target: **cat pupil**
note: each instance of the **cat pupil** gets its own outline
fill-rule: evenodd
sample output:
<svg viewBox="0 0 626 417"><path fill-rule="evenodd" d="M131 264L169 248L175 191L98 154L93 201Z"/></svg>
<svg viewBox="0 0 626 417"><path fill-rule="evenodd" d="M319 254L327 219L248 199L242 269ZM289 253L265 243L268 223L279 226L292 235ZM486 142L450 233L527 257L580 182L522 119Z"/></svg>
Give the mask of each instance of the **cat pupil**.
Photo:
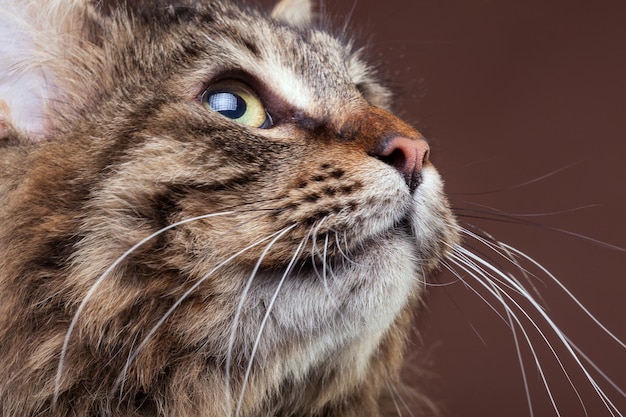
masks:
<svg viewBox="0 0 626 417"><path fill-rule="evenodd" d="M247 107L246 102L239 96L233 93L227 92L213 92L208 98L208 103L211 108L217 112L231 119L239 119L246 113Z"/></svg>

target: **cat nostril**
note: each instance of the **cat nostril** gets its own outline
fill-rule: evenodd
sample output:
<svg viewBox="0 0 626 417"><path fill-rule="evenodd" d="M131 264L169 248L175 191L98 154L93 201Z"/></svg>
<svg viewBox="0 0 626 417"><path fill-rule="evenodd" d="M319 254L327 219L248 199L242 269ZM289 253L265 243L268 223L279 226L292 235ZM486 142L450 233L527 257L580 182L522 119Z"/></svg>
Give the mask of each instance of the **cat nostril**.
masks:
<svg viewBox="0 0 626 417"><path fill-rule="evenodd" d="M395 136L384 144L375 155L380 160L395 168L403 177L407 185L412 192L416 189L421 179L421 171L429 156L429 147L426 141L422 139L411 139L400 136Z"/></svg>

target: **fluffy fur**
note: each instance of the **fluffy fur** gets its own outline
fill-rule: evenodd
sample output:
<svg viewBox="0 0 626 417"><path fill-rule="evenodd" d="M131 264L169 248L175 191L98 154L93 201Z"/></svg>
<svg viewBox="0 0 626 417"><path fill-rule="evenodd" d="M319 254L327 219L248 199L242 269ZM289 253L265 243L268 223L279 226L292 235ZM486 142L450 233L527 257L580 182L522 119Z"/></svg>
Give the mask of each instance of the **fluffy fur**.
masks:
<svg viewBox="0 0 626 417"><path fill-rule="evenodd" d="M78 1L0 1L0 13L0 49L0 255L0 415L5 416L381 416L384 398L396 383L412 312L421 299L425 279L458 239L437 171L427 162L409 181L398 168L404 156L381 151L394 136L422 142L420 134L388 112L389 95L351 45L312 25L308 1L282 1L270 16L221 1L156 2L137 6L93 5ZM270 130L246 127L202 105L200 97L208 87L225 78L247 83L260 98L274 122Z"/></svg>

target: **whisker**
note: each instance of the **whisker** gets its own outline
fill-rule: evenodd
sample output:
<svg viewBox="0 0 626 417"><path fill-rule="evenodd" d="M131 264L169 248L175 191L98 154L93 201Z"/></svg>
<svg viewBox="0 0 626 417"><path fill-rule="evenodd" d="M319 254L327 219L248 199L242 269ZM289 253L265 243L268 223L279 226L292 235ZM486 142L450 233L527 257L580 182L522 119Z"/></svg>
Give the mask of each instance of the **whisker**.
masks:
<svg viewBox="0 0 626 417"><path fill-rule="evenodd" d="M622 247L571 231L534 222L526 219L522 219L505 214L496 212L496 210L489 212L463 208L455 208L454 210L458 216L482 220L495 221L538 228L574 237L597 245L609 249L622 252L626 252L626 248ZM470 215L459 213L460 211L462 212L479 213L476 215Z"/></svg>
<svg viewBox="0 0 626 417"><path fill-rule="evenodd" d="M534 259L518 249L492 238L493 243L481 237L466 229L461 230L469 236L477 240L509 260L513 260L499 252L499 248L506 251L531 263L540 270L555 283L556 283L561 290L565 292L568 297L599 327L610 337L622 347L626 349L626 344L600 322L573 294L569 289L556 278L553 274Z"/></svg>
<svg viewBox="0 0 626 417"><path fill-rule="evenodd" d="M571 345L577 352L596 372L602 376L604 380L612 386L621 396L626 397L626 391L619 387L615 382L611 380L605 372L603 372L601 368L597 365L572 341L566 336L567 340Z"/></svg>
<svg viewBox="0 0 626 417"><path fill-rule="evenodd" d="M513 314L511 310L502 297L503 294L513 305L519 309L522 314L536 330L552 353L568 381L573 390L576 394L583 409L586 410L583 401L579 394L554 348L536 322L530 316L508 293L504 292L499 288L498 293L498 298L506 308L507 312ZM532 343L524 330L524 328L519 320L516 317L515 320L518 324L519 328L524 332L528 345L531 349L536 360L537 369L540 371L544 385L554 407L558 414L555 402L550 391L542 369L534 350ZM472 261L466 258L468 263L474 270L479 271L482 276L486 278L490 285L497 285L492 280L494 276ZM545 312L526 291L522 296L532 304L539 313ZM479 259L481 258L468 251L464 252L473 259L476 259L484 265L489 266L489 264ZM503 277L503 273L495 268L489 268ZM488 278L485 273L489 275ZM479 281L483 286L485 285Z"/></svg>
<svg viewBox="0 0 626 417"><path fill-rule="evenodd" d="M311 247L311 252L310 256L313 269L317 276L320 277L319 271L317 267L316 258L318 257L317 252L317 233L323 222L327 220L328 217L323 217L316 226L310 229Z"/></svg>
<svg viewBox="0 0 626 417"><path fill-rule="evenodd" d="M545 301L542 296L531 277L545 285L545 282L540 278L535 275L521 265L519 257L507 249L501 246L501 243L490 234L482 229L472 225L467 225L471 228L474 229L479 233L474 233L466 228L457 226L457 230L461 233L476 240L497 254L506 261L512 264L522 275L535 294L544 305ZM471 247L482 259L489 259L489 261L497 265L490 257L477 249ZM519 282L512 273L506 273L510 278ZM505 268L498 268L504 272Z"/></svg>
<svg viewBox="0 0 626 417"><path fill-rule="evenodd" d="M343 259L354 265L360 265L360 264L353 260L348 256L347 251L344 251L341 246L339 235L337 231L333 230L335 234L335 239L336 245ZM344 232L344 239L347 250L347 241L346 232L344 229L343 234Z"/></svg>
<svg viewBox="0 0 626 417"><path fill-rule="evenodd" d="M327 261L328 233L325 234L325 242L322 256L317 249L317 233L323 222L327 220L328 216L322 219L316 227L311 229L311 238L312 242L311 249L311 261L313 268L313 270L324 286L325 291L328 298L333 304L335 309L340 312L339 304L336 299L332 294L328 285L327 274L330 269ZM322 273L318 270L316 259L320 259L322 263Z"/></svg>
<svg viewBox="0 0 626 417"><path fill-rule="evenodd" d="M559 416L561 415L559 411L542 368L540 361L528 334L521 322L510 306L506 303L502 297L503 293L513 303L530 322L544 339L546 343L555 356L557 361L560 363L558 356L539 328L527 314L522 307L503 291L493 282L486 276L484 271L470 260L460 256L453 261L473 278L492 295L499 300L507 313L507 318L512 318L522 332L533 357L538 371L556 414ZM485 282L478 277L481 276L488 282ZM509 325L507 321L500 315L501 318ZM479 276L475 275L472 270L476 272ZM534 411L531 409L531 416ZM522 373L526 372L522 370ZM527 390L527 396L529 395Z"/></svg>
<svg viewBox="0 0 626 417"><path fill-rule="evenodd" d="M576 165L578 163L572 163L552 171L548 173L527 181L521 183L516 185L501 188L488 191L474 192L456 193L453 195L482 195L489 194L500 193L504 191L509 191L524 187L529 185L543 180L547 178L551 177Z"/></svg>
<svg viewBox="0 0 626 417"><path fill-rule="evenodd" d="M564 291L571 300L612 339L622 347L626 349L626 343L620 339L600 322L573 294L570 290L557 279L553 274L534 259L523 252L504 243L501 243L501 245L530 262L538 268L544 273Z"/></svg>
<svg viewBox="0 0 626 417"><path fill-rule="evenodd" d="M390 381L386 380L385 383L389 391L390 395L391 398L397 413L398 417L403 417L403 414L396 399L396 397L398 398L402 398L401 397L397 390ZM407 408L411 414L412 417L414 417L410 410L410 409Z"/></svg>
<svg viewBox="0 0 626 417"><path fill-rule="evenodd" d="M515 327L514 320L510 311L505 310L507 317L513 337L517 357L519 365L525 392L526 394L527 403L530 413L530 417L534 417L534 410L533 406L532 397L530 393L530 388L524 360L522 353L521 346L517 331ZM504 298L499 297L500 302L505 303ZM498 288L494 286L494 289ZM586 415L586 409L585 412Z"/></svg>
<svg viewBox="0 0 626 417"><path fill-rule="evenodd" d="M240 411L248 382L253 364L254 359L260 343L261 337L271 313L274 305L282 287L286 279L290 274L296 261L300 255L305 243L308 238L306 235L296 249L293 256L288 265L280 281L279 282L267 308L266 313L262 321L255 341L253 347L242 385L242 386L235 413L235 417L239 416Z"/></svg>
<svg viewBox="0 0 626 417"><path fill-rule="evenodd" d="M329 287L328 282L328 274L330 274L334 281L336 280L336 276L327 258L328 240L329 239L328 234L326 234L323 254L322 260L323 264L323 272L322 274L325 291L329 299L333 304L335 308L338 312L341 312L339 304L336 298L332 294Z"/></svg>
<svg viewBox="0 0 626 417"><path fill-rule="evenodd" d="M208 218L233 214L238 212L236 210L214 213L198 216L182 220L162 228L141 240L125 252L112 263L100 276L94 283L84 297L77 309L67 330L64 340L62 348L55 378L55 384L52 407L54 409L58 400L63 369L64 367L70 338L81 314L87 303L95 293L98 288L110 273L122 263L129 255L148 242L169 230L181 225Z"/></svg>
<svg viewBox="0 0 626 417"><path fill-rule="evenodd" d="M232 353L236 336L236 332L243 307L249 291L252 285L254 279L263 260L273 245L283 236L297 226L297 223L289 227L282 230L279 234L274 237L261 254L254 268L240 297L240 299L231 328L227 352L225 370L225 390L228 398L227 403L227 407L228 411L227 416L231 416L232 414L230 378L230 372L232 364Z"/></svg>
<svg viewBox="0 0 626 417"><path fill-rule="evenodd" d="M522 286L518 289L523 292L525 299L531 303L531 304L552 330L554 334L560 341L563 347L566 349L570 356L576 363L578 367L585 376L587 380L594 389L608 410L613 414L612 410L616 411L620 416L622 415L617 408L611 401L591 375L568 341L564 334L549 317L545 311ZM578 394L560 360L546 339L544 333L540 331L536 324L521 307L507 293L503 293L522 313L530 322L534 326L550 348L552 352L575 392ZM456 247L459 252L463 253L469 257L501 277L506 280L508 277L500 271L474 254L461 247ZM515 281L509 281L516 287L520 284ZM518 251L512 248L513 251Z"/></svg>
<svg viewBox="0 0 626 417"><path fill-rule="evenodd" d="M130 357L130 353L131 353L134 347L138 337L138 334L135 334L132 343L131 342L130 348L126 362L125 369L129 366ZM120 385L120 391L118 404L118 408L120 407L123 400L124 383L123 379Z"/></svg>
<svg viewBox="0 0 626 417"><path fill-rule="evenodd" d="M353 4L349 12L346 16L344 20L344 24L341 33L346 34L348 33L348 28L352 19L357 6L358 0L353 0Z"/></svg>
<svg viewBox="0 0 626 417"><path fill-rule="evenodd" d="M389 387L390 392L390 396L394 405L395 410L396 408L397 416L399 417L403 417L403 414L400 408L396 399L396 395L398 395L390 388Z"/></svg>
<svg viewBox="0 0 626 417"><path fill-rule="evenodd" d="M471 291L478 297L508 326L509 324L507 320L497 308L491 303L479 292L475 289L460 275L458 271L455 270L445 261L441 263L444 267L457 277L458 280L463 283L464 286ZM447 260L453 262L457 266L470 275L471 275L476 279L471 272L467 270L464 266L460 265L459 262L463 262L459 259L455 259L450 256ZM485 344L483 340L481 336L481 340Z"/></svg>
<svg viewBox="0 0 626 417"><path fill-rule="evenodd" d="M527 403L531 417L535 416L526 370L519 340L515 325L516 321L519 325L521 330L535 357L536 361L538 361L537 357L534 353L533 347L525 330L517 318L507 306L506 302L502 296L500 288L487 277L482 269L477 267L473 262L464 258L463 262L484 277L493 290L492 294L494 295L501 305L505 306L506 321L494 307L487 303L508 326L512 333L517 356L523 383L526 395ZM471 276L477 279L475 275L466 269L462 267ZM484 298L481 294L474 290L479 297L484 300Z"/></svg>
<svg viewBox="0 0 626 417"><path fill-rule="evenodd" d="M573 208L541 213L510 213L490 206L469 201L463 201L463 203L486 209L486 211L459 207L454 208L455 211L473 211L479 213L491 214L517 218L522 217L522 218L527 217L531 218L534 217L543 217L569 214L593 208L602 207L598 204L590 204Z"/></svg>
<svg viewBox="0 0 626 417"><path fill-rule="evenodd" d="M178 307L182 302L186 299L215 272L223 267L242 254L283 232L283 229L253 243L240 250L220 263L202 277L182 295L178 299L159 320L146 335L133 354L131 355L130 360L118 378L112 390L116 390L120 383L120 378L123 378L128 368L128 364L132 364L142 349L161 326Z"/></svg>

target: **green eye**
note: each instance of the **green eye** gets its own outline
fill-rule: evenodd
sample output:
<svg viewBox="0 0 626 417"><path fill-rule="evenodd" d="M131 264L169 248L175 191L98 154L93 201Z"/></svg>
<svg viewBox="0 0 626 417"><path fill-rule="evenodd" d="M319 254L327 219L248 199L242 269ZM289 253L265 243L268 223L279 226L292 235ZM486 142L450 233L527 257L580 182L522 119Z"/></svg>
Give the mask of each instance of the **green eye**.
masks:
<svg viewBox="0 0 626 417"><path fill-rule="evenodd" d="M264 129L272 127L272 121L263 104L257 95L245 84L237 81L228 80L219 82L210 86L202 96L202 103L208 108L219 113L224 116L245 125Z"/></svg>

